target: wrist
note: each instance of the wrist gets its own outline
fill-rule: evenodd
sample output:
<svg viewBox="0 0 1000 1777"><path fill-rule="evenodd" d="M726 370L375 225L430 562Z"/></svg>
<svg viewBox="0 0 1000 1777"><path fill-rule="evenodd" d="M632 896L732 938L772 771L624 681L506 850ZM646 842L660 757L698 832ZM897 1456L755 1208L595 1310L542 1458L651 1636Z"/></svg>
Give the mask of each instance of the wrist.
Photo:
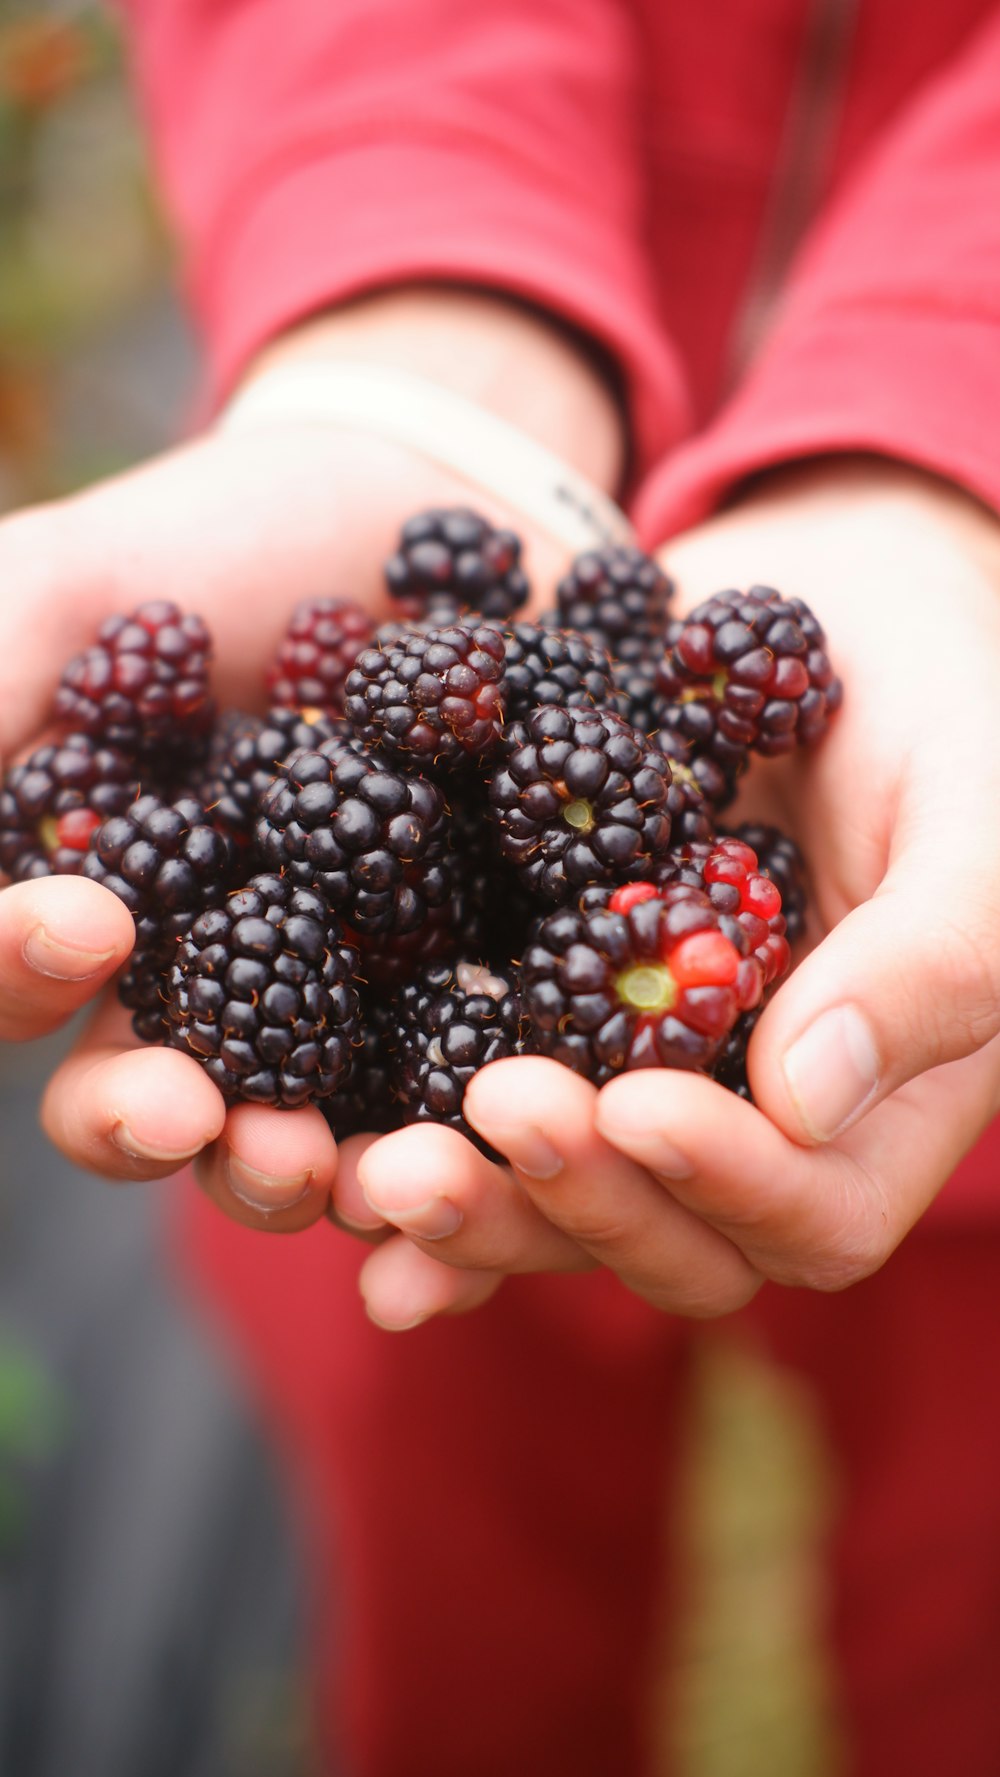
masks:
<svg viewBox="0 0 1000 1777"><path fill-rule="evenodd" d="M613 494L622 482L626 453L625 425L611 377L584 341L554 320L503 296L445 287L415 286L371 295L309 320L270 343L246 370L244 388L278 365L316 361L365 361L411 372L464 396L509 422L562 458L604 491Z"/></svg>

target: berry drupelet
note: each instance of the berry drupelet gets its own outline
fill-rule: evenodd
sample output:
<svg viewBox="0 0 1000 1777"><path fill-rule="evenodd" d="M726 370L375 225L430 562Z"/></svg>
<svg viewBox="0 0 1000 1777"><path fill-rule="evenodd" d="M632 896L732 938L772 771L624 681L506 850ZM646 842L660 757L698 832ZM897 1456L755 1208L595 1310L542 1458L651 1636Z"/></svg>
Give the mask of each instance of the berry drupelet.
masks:
<svg viewBox="0 0 1000 1777"><path fill-rule="evenodd" d="M470 623L423 628L414 624L398 642L362 651L346 683L345 715L361 741L368 747L380 747L388 759L429 768L450 767L498 753L505 714L502 683L505 669L504 639L495 627Z"/></svg>
<svg viewBox="0 0 1000 1777"><path fill-rule="evenodd" d="M402 1126L402 1110L395 1100L390 1083L386 1033L396 1015L394 1006L382 1004L361 988L361 1023L358 1040L352 1051L349 1071L336 1091L319 1101L319 1107L337 1142L359 1133L387 1133Z"/></svg>
<svg viewBox="0 0 1000 1777"><path fill-rule="evenodd" d="M527 1036L520 997L511 973L499 974L480 961L462 961L429 966L400 992L397 1019L388 1039L391 1056L390 1079L407 1123L431 1121L458 1129L480 1147L485 1145L461 1116L465 1088L475 1073L493 1061L525 1052Z"/></svg>
<svg viewBox="0 0 1000 1777"><path fill-rule="evenodd" d="M313 750L298 751L279 769L270 787L262 794L256 828L256 851L268 869L287 872L295 882L317 889L354 932L368 936L412 932L423 926L430 908L445 904L452 883L445 857L447 846L446 803L441 789L425 777L402 775L352 742L334 739Z"/></svg>
<svg viewBox="0 0 1000 1777"><path fill-rule="evenodd" d="M615 697L611 663L606 651L579 635L526 622L514 622L503 630L505 665L503 696L508 721L522 720L541 704L569 707L613 707Z"/></svg>
<svg viewBox="0 0 1000 1777"><path fill-rule="evenodd" d="M275 707L263 718L237 711L227 712L213 732L205 767L198 779L198 794L214 824L244 843L251 838L262 795L275 778L279 765L300 749L314 750L328 740L349 739L351 732L341 719L327 716L314 707L303 710Z"/></svg>
<svg viewBox="0 0 1000 1777"><path fill-rule="evenodd" d="M522 958L521 979L526 1015L538 1049L600 1085L624 1069L662 1066L705 1071L712 1066L737 1018L760 994L760 967L746 955L746 943L737 925L718 913L705 892L682 885L661 890L646 881L615 889L601 906L601 893L584 896L584 905L561 909L538 922Z"/></svg>
<svg viewBox="0 0 1000 1777"><path fill-rule="evenodd" d="M671 625L668 651L660 665L658 687L663 697L682 712L677 724L716 755L724 766L733 765L749 748L769 757L819 739L842 696L827 655L824 634L808 606L800 599L785 599L773 589L756 586L745 592L721 592L698 606L682 623Z"/></svg>
<svg viewBox="0 0 1000 1777"><path fill-rule="evenodd" d="M714 1068L712 1077L739 1097L750 1103L754 1102L747 1072L747 1053L750 1040L761 1013L762 1007L757 1007L741 1014L726 1039Z"/></svg>
<svg viewBox="0 0 1000 1777"><path fill-rule="evenodd" d="M763 823L748 822L738 825L731 836L751 849L756 855L760 872L775 883L781 895L781 911L786 923L785 934L790 944L795 944L804 934L809 896L806 863L800 848L792 838L776 827Z"/></svg>
<svg viewBox="0 0 1000 1777"><path fill-rule="evenodd" d="M296 608L265 678L271 707L292 710L314 710L330 716L342 713L345 682L360 650L371 645L375 628L368 614L353 600L338 597L301 602Z"/></svg>
<svg viewBox="0 0 1000 1777"><path fill-rule="evenodd" d="M160 600L144 603L129 615L115 615L102 624L95 644L72 659L64 670L55 698L55 714L83 730L119 746L146 754L164 748L175 754L198 742L209 730L215 713L208 680L213 645L207 627L197 615L182 613L175 604Z"/></svg>
<svg viewBox="0 0 1000 1777"><path fill-rule="evenodd" d="M671 836L667 800L672 776L665 757L613 712L543 706L507 731L505 760L490 780L490 802L502 853L518 870L525 886L535 898L557 905L586 883L628 881L648 874L654 861L666 853Z"/></svg>
<svg viewBox="0 0 1000 1777"><path fill-rule="evenodd" d="M134 760L120 749L98 742L86 733L71 733L65 740L36 749L27 760L8 771L0 793L0 870L16 881L52 874L80 874L91 837L107 817L124 812L140 793Z"/></svg>
<svg viewBox="0 0 1000 1777"><path fill-rule="evenodd" d="M497 529L471 509L434 509L413 517L404 525L396 552L385 565L384 572L389 595L400 604L405 616L416 618L444 611L449 622L455 605L493 619L507 620L528 601L529 585L520 563L522 543L513 531Z"/></svg>
<svg viewBox="0 0 1000 1777"><path fill-rule="evenodd" d="M169 1045L197 1058L225 1098L295 1108L332 1093L347 1077L360 1031L360 1003L353 979L356 951L343 942L322 896L285 878L262 873L229 895L224 903L200 915L180 943L169 975L166 1011Z"/></svg>
<svg viewBox="0 0 1000 1777"><path fill-rule="evenodd" d="M556 588L558 624L583 633L618 660L633 663L662 652L664 628L673 591L672 583L655 561L634 547L612 545L580 555Z"/></svg>

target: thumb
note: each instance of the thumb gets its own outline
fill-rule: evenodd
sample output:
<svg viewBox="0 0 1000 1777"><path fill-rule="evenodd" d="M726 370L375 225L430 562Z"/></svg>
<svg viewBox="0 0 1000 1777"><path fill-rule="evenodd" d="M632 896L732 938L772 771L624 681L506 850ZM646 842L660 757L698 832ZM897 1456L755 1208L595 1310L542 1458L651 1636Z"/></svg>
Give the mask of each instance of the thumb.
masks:
<svg viewBox="0 0 1000 1777"><path fill-rule="evenodd" d="M1000 1032L1000 864L981 855L966 867L950 848L936 848L932 858L914 851L893 864L873 897L849 913L794 972L763 1016L750 1055L751 1084L757 1104L792 1140L811 1145L832 1140L902 1084L927 1070L975 1052Z"/></svg>

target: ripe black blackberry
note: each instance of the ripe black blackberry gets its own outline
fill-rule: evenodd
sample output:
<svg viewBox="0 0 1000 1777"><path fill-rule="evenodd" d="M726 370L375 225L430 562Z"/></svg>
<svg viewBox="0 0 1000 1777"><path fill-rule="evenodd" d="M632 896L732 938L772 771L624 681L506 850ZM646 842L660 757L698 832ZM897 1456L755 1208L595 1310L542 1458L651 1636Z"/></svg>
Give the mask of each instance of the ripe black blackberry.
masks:
<svg viewBox="0 0 1000 1777"><path fill-rule="evenodd" d="M694 785L715 815L729 805L736 793L738 780L748 763L748 754L745 749L734 749L723 743L722 750L728 758L724 765L713 749L714 724L708 740L694 738L686 728L688 714L705 712L706 706L693 703L688 705L661 705L658 711L659 727L649 736L651 743L668 758L675 780Z"/></svg>
<svg viewBox="0 0 1000 1777"><path fill-rule="evenodd" d="M339 930L321 894L295 885L288 877L260 874L229 895L224 903L198 916L179 944L169 975L166 1011L169 1045L197 1058L225 1098L294 1108L333 1093L348 1074L360 1030L360 1004L353 977L358 953L341 940Z"/></svg>
<svg viewBox="0 0 1000 1777"><path fill-rule="evenodd" d="M659 891L650 883L635 883L613 891L606 904L564 908L541 919L535 927L522 957L521 980L526 1014L537 1048L599 1085L626 1069L665 1066L706 1072L712 1067L740 1012L759 994L759 966L748 956L739 926L718 913L705 893L684 885Z"/></svg>
<svg viewBox="0 0 1000 1777"><path fill-rule="evenodd" d="M659 728L663 702L657 686L659 655L662 651L662 638L656 654L647 654L634 661L614 661L613 666L613 682L621 713L630 724L643 734L652 734Z"/></svg>
<svg viewBox="0 0 1000 1777"><path fill-rule="evenodd" d="M169 805L154 794L140 796L126 812L107 819L94 834L81 872L114 892L131 911L136 927L136 942L128 968L119 981L119 999L136 1014L133 1021L137 1034L150 1042L162 1036L162 987L179 941L195 917L221 897L231 885L237 866L237 849L231 839L215 830L199 801L184 797Z"/></svg>
<svg viewBox="0 0 1000 1777"><path fill-rule="evenodd" d="M102 743L85 733L72 733L64 740L36 749L26 761L9 769L0 792L0 870L17 882L46 875L80 872L91 837L105 819L128 808L140 792L134 759L119 749Z"/></svg>
<svg viewBox="0 0 1000 1777"><path fill-rule="evenodd" d="M750 1040L763 1008L756 1007L741 1014L727 1037L713 1070L713 1078L741 1098L750 1103L754 1102L747 1072L747 1053Z"/></svg>
<svg viewBox="0 0 1000 1777"><path fill-rule="evenodd" d="M451 622L451 608L455 603L483 616L506 621L527 602L530 588L520 563L522 543L513 531L498 529L470 509L433 509L412 518L403 526L397 551L384 566L387 589L408 617L431 616Z"/></svg>
<svg viewBox="0 0 1000 1777"><path fill-rule="evenodd" d="M314 750L324 742L340 738L346 741L352 733L342 719L326 715L314 707L304 710L273 707L264 718L237 711L228 712L215 727L205 767L198 781L198 793L215 825L244 843L251 839L261 796L274 780L279 765L299 749Z"/></svg>
<svg viewBox="0 0 1000 1777"><path fill-rule="evenodd" d="M469 960L429 966L400 992L397 1017L388 1039L391 1054L390 1079L406 1123L436 1122L458 1129L487 1153L493 1153L464 1120L462 1106L466 1086L475 1073L490 1062L525 1052L527 1037L519 992L511 973L497 974L485 963Z"/></svg>
<svg viewBox="0 0 1000 1777"><path fill-rule="evenodd" d="M671 626L668 651L661 662L657 686L667 701L685 712L683 731L704 742L726 767L726 748L772 756L819 739L843 693L825 652L825 636L809 607L800 599L785 599L771 588L756 586L745 592L723 592L702 603L680 624ZM705 734L695 731L700 719Z"/></svg>
<svg viewBox="0 0 1000 1777"><path fill-rule="evenodd" d="M342 714L344 687L349 672L362 648L372 645L375 629L369 614L351 599L336 597L301 602L295 609L265 678L271 707L298 711L310 709L332 716Z"/></svg>
<svg viewBox="0 0 1000 1777"><path fill-rule="evenodd" d="M109 743L147 755L183 752L207 734L214 717L214 703L208 691L212 644L208 628L198 616L184 612L167 600L145 602L129 615L114 615L101 625L96 643L72 659L65 669L55 696L55 714Z"/></svg>
<svg viewBox="0 0 1000 1777"><path fill-rule="evenodd" d="M338 1143L357 1133L387 1133L402 1126L402 1110L395 1100L390 1083L389 1062L385 1040L388 1027L395 1017L395 1008L381 1003L361 988L361 1024L358 1041L353 1049L348 1074L335 1092L319 1101L319 1107Z"/></svg>
<svg viewBox="0 0 1000 1777"><path fill-rule="evenodd" d="M505 663L503 638L495 627L470 623L433 627L410 626L398 643L362 651L346 683L345 715L361 741L368 747L380 747L389 760L437 768L457 765L472 759L493 757L499 750L504 713L503 686Z"/></svg>
<svg viewBox="0 0 1000 1777"><path fill-rule="evenodd" d="M541 704L569 707L608 707L614 700L612 665L606 651L578 634L525 622L513 622L503 630L505 661L503 696L508 722L523 719Z"/></svg>
<svg viewBox="0 0 1000 1777"><path fill-rule="evenodd" d="M296 883L316 888L354 932L368 936L414 932L425 922L429 909L444 905L452 883L445 859L447 848L447 809L442 789L424 777L403 775L353 742L332 739L316 749L294 752L261 796L255 834L258 855L269 870L287 872Z"/></svg>
<svg viewBox="0 0 1000 1777"><path fill-rule="evenodd" d="M794 944L804 935L808 900L808 877L804 856L795 841L776 827L763 823L745 822L734 828L732 837L751 848L757 857L760 871L775 883L781 895L782 911L786 924L786 936L790 944Z"/></svg>
<svg viewBox="0 0 1000 1777"><path fill-rule="evenodd" d="M584 633L619 661L634 663L662 652L664 628L673 591L672 583L653 559L633 547L611 545L579 555L556 589L559 625Z"/></svg>
<svg viewBox="0 0 1000 1777"><path fill-rule="evenodd" d="M655 860L666 852L671 838L667 800L672 775L665 757L613 712L543 706L507 731L505 760L490 781L490 802L502 853L517 868L528 891L539 900L558 904L587 883L628 881L647 875Z"/></svg>

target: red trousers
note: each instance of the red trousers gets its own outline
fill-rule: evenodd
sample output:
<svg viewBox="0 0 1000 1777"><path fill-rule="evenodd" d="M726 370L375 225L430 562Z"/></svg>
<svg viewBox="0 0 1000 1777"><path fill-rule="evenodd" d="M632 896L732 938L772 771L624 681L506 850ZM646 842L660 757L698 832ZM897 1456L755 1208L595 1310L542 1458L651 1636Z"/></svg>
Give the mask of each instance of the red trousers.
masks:
<svg viewBox="0 0 1000 1777"><path fill-rule="evenodd" d="M630 1777L649 1771L643 1742L653 1621L661 1621L671 1559L661 1545L693 1327L653 1314L606 1277L512 1280L483 1311L403 1335L383 1334L364 1320L354 1282L363 1249L325 1227L284 1242L232 1228L206 1206L193 1206L186 1249L238 1325L307 1517L324 1709L341 1768L354 1777ZM841 1469L842 1510L832 1550L831 1643L840 1676L848 1777L988 1777L1000 1771L1000 1428L994 1365L1000 1350L1000 1232L916 1232L879 1275L836 1298L766 1290L750 1314L780 1360L794 1365L814 1386Z"/></svg>

